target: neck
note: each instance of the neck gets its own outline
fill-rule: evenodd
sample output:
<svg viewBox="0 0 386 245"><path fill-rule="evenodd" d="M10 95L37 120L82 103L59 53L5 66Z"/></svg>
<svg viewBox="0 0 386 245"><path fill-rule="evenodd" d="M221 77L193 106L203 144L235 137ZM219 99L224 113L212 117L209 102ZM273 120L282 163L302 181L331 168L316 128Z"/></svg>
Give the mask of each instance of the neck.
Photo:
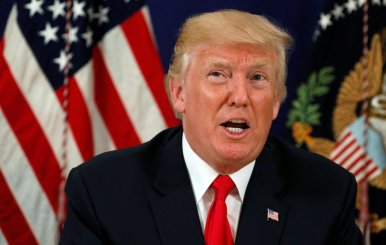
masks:
<svg viewBox="0 0 386 245"><path fill-rule="evenodd" d="M214 169L217 172L224 175L229 175L238 171L250 163L240 164L209 164L208 162L208 165Z"/></svg>

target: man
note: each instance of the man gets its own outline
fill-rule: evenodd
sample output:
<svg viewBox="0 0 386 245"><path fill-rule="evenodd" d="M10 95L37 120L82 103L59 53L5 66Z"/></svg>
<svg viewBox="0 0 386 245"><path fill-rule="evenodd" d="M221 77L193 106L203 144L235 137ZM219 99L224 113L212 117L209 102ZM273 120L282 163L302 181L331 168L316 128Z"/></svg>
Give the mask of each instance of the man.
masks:
<svg viewBox="0 0 386 245"><path fill-rule="evenodd" d="M136 147L103 154L72 170L66 188L68 199L68 216L61 239L61 244L254 244L360 244L362 237L354 222L354 206L356 191L356 184L353 176L339 166L320 156L299 150L279 139L268 136L272 121L276 118L281 102L285 99L286 51L291 43L291 37L264 17L234 10L224 10L195 16L187 20L180 32L172 62L166 80L170 99L176 112L182 120L182 127L165 130L146 143Z"/></svg>

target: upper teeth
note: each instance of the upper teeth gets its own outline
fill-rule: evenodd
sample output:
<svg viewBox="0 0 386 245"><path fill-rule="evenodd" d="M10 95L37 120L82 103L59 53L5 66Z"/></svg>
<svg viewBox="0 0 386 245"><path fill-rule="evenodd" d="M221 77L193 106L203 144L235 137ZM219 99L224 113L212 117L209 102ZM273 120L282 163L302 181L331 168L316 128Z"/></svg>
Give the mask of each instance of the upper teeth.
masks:
<svg viewBox="0 0 386 245"><path fill-rule="evenodd" d="M241 119L234 119L230 120L232 123L245 123L245 121Z"/></svg>

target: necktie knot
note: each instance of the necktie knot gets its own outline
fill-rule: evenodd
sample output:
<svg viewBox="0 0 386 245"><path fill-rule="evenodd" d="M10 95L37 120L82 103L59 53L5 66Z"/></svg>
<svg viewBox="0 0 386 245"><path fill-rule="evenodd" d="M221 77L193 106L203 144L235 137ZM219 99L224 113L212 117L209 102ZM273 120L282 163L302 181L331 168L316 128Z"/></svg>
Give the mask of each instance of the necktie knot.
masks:
<svg viewBox="0 0 386 245"><path fill-rule="evenodd" d="M212 189L213 187L215 191L215 199L225 201L226 198L232 189L234 189L235 185L235 184L231 178L227 175L220 175L213 181L212 185Z"/></svg>

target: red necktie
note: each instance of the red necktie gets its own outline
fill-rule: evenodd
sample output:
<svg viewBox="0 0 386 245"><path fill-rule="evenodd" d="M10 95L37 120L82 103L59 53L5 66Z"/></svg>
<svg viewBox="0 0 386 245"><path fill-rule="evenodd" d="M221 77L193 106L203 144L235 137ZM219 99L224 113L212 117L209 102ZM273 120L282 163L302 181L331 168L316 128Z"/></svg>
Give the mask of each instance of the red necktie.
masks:
<svg viewBox="0 0 386 245"><path fill-rule="evenodd" d="M235 186L235 185L231 178L227 175L220 175L213 181L212 185L211 185L215 192L215 197L212 203L207 217L205 229L204 234L206 245L233 245L233 241L229 223L227 217L227 208L225 200L229 193Z"/></svg>

